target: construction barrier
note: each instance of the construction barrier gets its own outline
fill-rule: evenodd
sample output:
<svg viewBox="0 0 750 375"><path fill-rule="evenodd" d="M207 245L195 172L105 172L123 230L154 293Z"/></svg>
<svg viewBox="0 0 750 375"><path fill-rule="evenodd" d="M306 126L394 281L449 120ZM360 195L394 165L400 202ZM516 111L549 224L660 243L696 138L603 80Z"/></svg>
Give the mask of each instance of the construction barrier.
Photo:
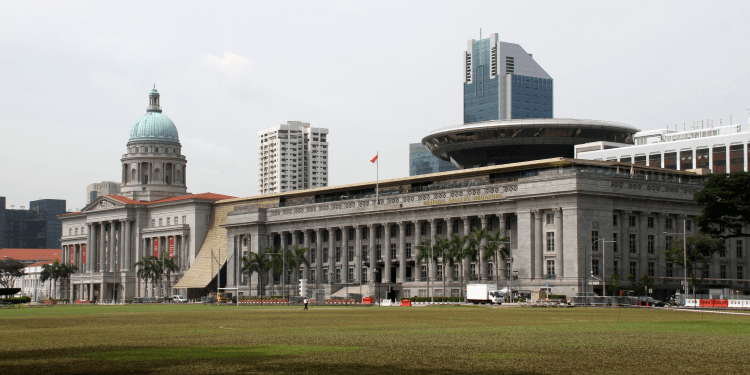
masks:
<svg viewBox="0 0 750 375"><path fill-rule="evenodd" d="M722 299L724 300L712 300L713 302L713 307L728 307L728 300Z"/></svg>
<svg viewBox="0 0 750 375"><path fill-rule="evenodd" d="M401 306L405 306L408 307L412 306L412 301L410 300L402 300L401 302Z"/></svg>
<svg viewBox="0 0 750 375"><path fill-rule="evenodd" d="M372 304L373 302L373 297L364 297L362 301L363 304Z"/></svg>
<svg viewBox="0 0 750 375"><path fill-rule="evenodd" d="M709 299L700 299L699 302L699 306L702 307L713 307L713 300Z"/></svg>

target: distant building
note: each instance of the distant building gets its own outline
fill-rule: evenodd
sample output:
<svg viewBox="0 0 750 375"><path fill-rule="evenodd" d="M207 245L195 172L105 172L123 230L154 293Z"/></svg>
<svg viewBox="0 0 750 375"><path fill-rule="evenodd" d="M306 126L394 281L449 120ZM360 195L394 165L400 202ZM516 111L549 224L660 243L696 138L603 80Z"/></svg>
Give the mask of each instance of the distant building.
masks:
<svg viewBox="0 0 750 375"><path fill-rule="evenodd" d="M288 121L287 123L264 129L258 132L260 143L258 147L258 193L262 195L297 190L301 190L328 186L328 146L327 139L328 129L311 127L309 123L294 121Z"/></svg>
<svg viewBox="0 0 750 375"><path fill-rule="evenodd" d="M60 248L60 238L62 234L62 223L56 216L66 213L66 200L47 199L32 201L29 209L6 209L5 204L5 197L0 197L0 248L32 248L39 249Z"/></svg>
<svg viewBox="0 0 750 375"><path fill-rule="evenodd" d="M100 196L113 195L119 195L120 191L120 186L118 183L110 181L104 181L100 183L94 183L87 186L87 204L93 202L96 198Z"/></svg>
<svg viewBox="0 0 750 375"><path fill-rule="evenodd" d="M470 123L497 120L540 118L553 118L553 79L519 44L500 42L495 32L487 38L478 40L469 40L464 56L464 123Z"/></svg>
<svg viewBox="0 0 750 375"><path fill-rule="evenodd" d="M413 176L427 174L457 170L459 168L448 161L443 160L436 157L421 143L411 143L409 146L409 176Z"/></svg>
<svg viewBox="0 0 750 375"><path fill-rule="evenodd" d="M62 249L39 249L7 248L0 250L0 259L9 258L17 260L25 265L23 276L15 279L14 283L14 287L21 289L20 296L29 296L35 301L49 297L52 290L60 288L60 285L65 283L61 280L57 280L55 286L52 286L53 280L41 281L42 265L49 264L62 260Z"/></svg>
<svg viewBox="0 0 750 375"><path fill-rule="evenodd" d="M639 132L634 135L634 144L625 144L614 142L595 142L576 145L575 157L579 159L616 161L645 166L658 167L675 170L688 170L702 168L710 169L711 173L728 173L749 170L748 161L748 156L750 140L750 132L742 132L739 124L725 126L711 127L682 131L663 129Z"/></svg>

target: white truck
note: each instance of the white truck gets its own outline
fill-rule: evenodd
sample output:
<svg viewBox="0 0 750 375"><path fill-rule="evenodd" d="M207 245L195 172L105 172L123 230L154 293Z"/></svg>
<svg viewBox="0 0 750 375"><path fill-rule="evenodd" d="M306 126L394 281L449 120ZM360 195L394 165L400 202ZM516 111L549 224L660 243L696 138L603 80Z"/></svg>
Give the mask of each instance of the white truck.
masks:
<svg viewBox="0 0 750 375"><path fill-rule="evenodd" d="M467 301L476 304L481 303L502 304L504 297L504 290L497 290L493 285L485 284L467 284Z"/></svg>

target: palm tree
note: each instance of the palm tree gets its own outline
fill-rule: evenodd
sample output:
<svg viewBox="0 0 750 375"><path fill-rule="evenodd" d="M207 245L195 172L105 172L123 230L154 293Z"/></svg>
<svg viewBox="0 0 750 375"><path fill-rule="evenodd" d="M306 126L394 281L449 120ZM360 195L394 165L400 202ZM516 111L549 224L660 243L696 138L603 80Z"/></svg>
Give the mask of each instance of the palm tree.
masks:
<svg viewBox="0 0 750 375"><path fill-rule="evenodd" d="M416 245L417 252L416 257L416 264L418 265L423 262L427 262L428 268L428 275L427 282L428 296L430 289L429 266L430 262L435 258L435 249L438 245L433 246L430 239L427 239L424 243L424 245ZM434 297L433 300L434 303Z"/></svg>
<svg viewBox="0 0 750 375"><path fill-rule="evenodd" d="M57 271L58 275L59 278L63 280L70 280L70 275L76 272L78 270L77 269L74 265L70 264L61 263L58 267ZM68 293L70 293L71 289L69 286L68 289L67 287ZM68 298L69 299L72 297L69 295Z"/></svg>
<svg viewBox="0 0 750 375"><path fill-rule="evenodd" d="M142 279L146 282L147 286L150 279L152 282L152 287L155 282L157 273L157 267L159 267L158 260L155 256L146 256L139 261L134 264L134 268L138 266L138 270L136 273L137 277Z"/></svg>
<svg viewBox="0 0 750 375"><path fill-rule="evenodd" d="M484 259L480 256L481 252L480 249L483 250L485 249L481 246L481 242L486 239L490 239L486 228L479 230L475 227L473 228L475 241L473 244L475 251L473 251L473 257L478 263L477 272L477 276L480 281L481 279L483 267L482 263Z"/></svg>
<svg viewBox="0 0 750 375"><path fill-rule="evenodd" d="M264 271L266 272L270 270L275 280L275 276L280 275L283 277L282 273L283 269L284 261L281 253L271 253L270 256L269 262L266 263ZM275 281L273 279L272 292L275 293ZM272 251L274 249L266 249Z"/></svg>
<svg viewBox="0 0 750 375"><path fill-rule="evenodd" d="M167 289L165 289L165 292L168 291L167 295L171 295L171 287L170 289L171 284L170 279L171 281L171 273L179 271L179 268L172 258L168 257L168 253L166 251L162 253L162 257L160 267L161 273L166 275Z"/></svg>
<svg viewBox="0 0 750 375"><path fill-rule="evenodd" d="M468 240L469 240L469 236L462 236L455 233L451 233L449 239L449 245L448 254L451 261L452 266L454 259L458 259L459 264L460 278L459 280L460 284L460 294L463 298L463 280L464 282L463 268L464 258L468 255L465 246Z"/></svg>
<svg viewBox="0 0 750 375"><path fill-rule="evenodd" d="M307 248L302 248L297 245L293 245L289 254L288 262L290 269L294 270L297 282L299 282L299 268L302 264L309 266L309 262L307 258L306 253L310 250Z"/></svg>
<svg viewBox="0 0 750 375"><path fill-rule="evenodd" d="M260 280L258 284L258 293L261 298L261 303L262 305L263 289L263 274L266 270L267 256L265 253L261 254L250 252L247 255L241 258L242 264L242 271L248 273L248 280L250 280L252 273L256 272L259 274Z"/></svg>
<svg viewBox="0 0 750 375"><path fill-rule="evenodd" d="M446 265L450 262L452 265L452 260L449 253L450 242L446 239L441 237L435 237L437 244L433 245L433 250L435 258L441 257L443 259L442 263L443 277L442 275L443 287L443 297L447 297L445 294L446 286L447 272Z"/></svg>
<svg viewBox="0 0 750 375"><path fill-rule="evenodd" d="M40 276L40 281L42 284L49 280L56 280L56 272L54 264L42 264L42 270ZM52 293L51 290L51 282L48 288L48 294L51 298Z"/></svg>
<svg viewBox="0 0 750 375"><path fill-rule="evenodd" d="M484 260L494 259L496 270L495 269L496 286L499 287L499 264L502 258L503 261L507 259L509 254L507 247L508 238L503 236L503 232L499 230L491 234L487 233L488 244L483 247L484 251ZM500 243L504 243L501 249Z"/></svg>

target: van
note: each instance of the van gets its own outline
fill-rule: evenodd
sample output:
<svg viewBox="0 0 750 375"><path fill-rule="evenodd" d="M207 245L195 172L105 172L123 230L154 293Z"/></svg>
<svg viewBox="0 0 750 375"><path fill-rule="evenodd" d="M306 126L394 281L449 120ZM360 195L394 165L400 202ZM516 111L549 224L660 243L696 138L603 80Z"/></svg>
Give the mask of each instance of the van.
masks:
<svg viewBox="0 0 750 375"><path fill-rule="evenodd" d="M175 303L187 303L187 301L183 296L179 295L173 295L172 297L172 301Z"/></svg>

